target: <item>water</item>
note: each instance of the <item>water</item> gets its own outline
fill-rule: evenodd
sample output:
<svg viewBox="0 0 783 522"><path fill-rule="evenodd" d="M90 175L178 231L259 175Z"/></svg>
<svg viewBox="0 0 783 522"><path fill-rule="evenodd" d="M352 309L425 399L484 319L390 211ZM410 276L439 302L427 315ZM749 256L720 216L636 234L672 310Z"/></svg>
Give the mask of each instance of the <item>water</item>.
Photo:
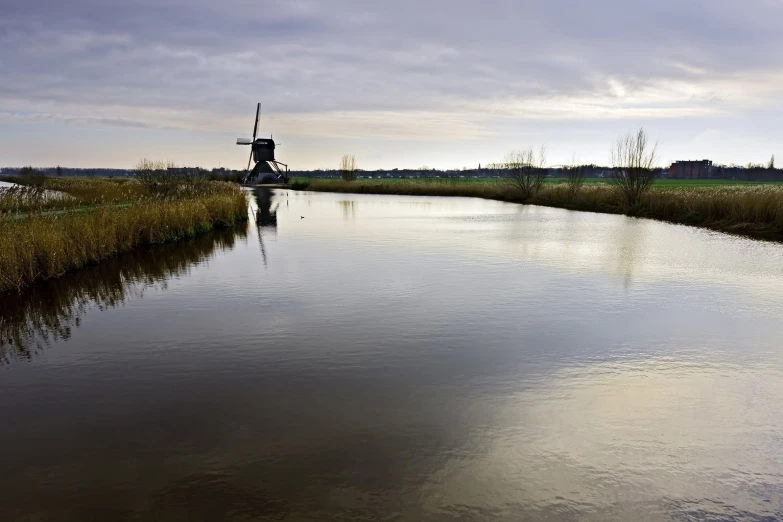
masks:
<svg viewBox="0 0 783 522"><path fill-rule="evenodd" d="M46 199L64 199L72 197L63 192L51 190L44 190L42 196ZM13 183L0 181L0 193L1 195L4 189L8 189L16 187L20 187L20 185Z"/></svg>
<svg viewBox="0 0 783 522"><path fill-rule="evenodd" d="M0 349L0 520L592 520L775 520L783 517L783 246L644 220L467 199L392 197L278 192L271 202L260 196L262 227L251 221L248 228L125 256L0 301L4 344Z"/></svg>

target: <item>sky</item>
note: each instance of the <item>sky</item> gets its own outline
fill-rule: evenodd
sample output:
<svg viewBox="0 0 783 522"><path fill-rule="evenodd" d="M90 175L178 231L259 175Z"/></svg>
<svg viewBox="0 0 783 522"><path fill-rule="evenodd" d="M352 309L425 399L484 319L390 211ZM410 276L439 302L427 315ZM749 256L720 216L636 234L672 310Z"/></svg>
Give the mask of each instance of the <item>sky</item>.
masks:
<svg viewBox="0 0 783 522"><path fill-rule="evenodd" d="M277 158L295 169L336 168L343 153L354 154L360 168L460 168L501 161L510 150L547 145L549 166L572 162L609 164L609 147L618 136L643 126L657 144L661 167L680 159L710 159L719 163L766 163L772 154L783 155L783 0L592 0L588 2L559 0L397 0L393 1L203 0L3 0L0 4L0 166L132 167L142 158L171 161L186 166L245 168L249 149L235 145L236 138L251 136L256 104L261 102L260 134L273 134L278 143Z"/></svg>

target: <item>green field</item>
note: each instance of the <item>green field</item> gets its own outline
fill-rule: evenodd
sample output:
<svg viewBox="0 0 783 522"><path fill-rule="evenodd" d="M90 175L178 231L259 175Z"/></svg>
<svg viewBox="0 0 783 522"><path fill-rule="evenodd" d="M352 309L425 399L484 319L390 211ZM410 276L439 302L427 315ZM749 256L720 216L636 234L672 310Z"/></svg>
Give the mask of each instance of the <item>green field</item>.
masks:
<svg viewBox="0 0 783 522"><path fill-rule="evenodd" d="M435 178L360 178L356 181L365 184L381 183L391 185L418 185L425 184L430 185L463 186L477 185L482 186L506 184L507 180L499 178ZM743 187L759 185L778 186L783 186L783 182L741 181L720 179L716 180L700 179L689 180L677 179L657 179L653 185L653 189L691 188L714 187L729 187L734 186ZM292 181L295 185L316 182L343 182L339 179L298 177L293 177ZM604 185L611 184L611 180L603 178L589 178L584 181L591 185ZM552 185L567 183L565 178L547 178L546 183Z"/></svg>

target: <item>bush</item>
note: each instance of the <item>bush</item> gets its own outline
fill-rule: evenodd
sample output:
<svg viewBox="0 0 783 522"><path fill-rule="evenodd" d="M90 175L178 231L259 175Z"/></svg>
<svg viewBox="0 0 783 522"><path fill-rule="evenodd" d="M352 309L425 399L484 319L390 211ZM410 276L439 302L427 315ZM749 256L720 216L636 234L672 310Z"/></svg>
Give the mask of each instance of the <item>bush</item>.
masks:
<svg viewBox="0 0 783 522"><path fill-rule="evenodd" d="M546 156L546 148L542 146L537 158L532 148L512 151L507 154L504 165L505 173L510 183L518 192L523 200L526 200L538 193L545 181L547 176L547 172L545 168Z"/></svg>
<svg viewBox="0 0 783 522"><path fill-rule="evenodd" d="M41 172L36 170L30 166L25 166L20 169L19 176L17 183L28 186L42 187L45 181L45 175Z"/></svg>
<svg viewBox="0 0 783 522"><path fill-rule="evenodd" d="M354 181L356 177L357 166L355 156L351 155L345 154L341 159L339 170L341 177L344 181Z"/></svg>
<svg viewBox="0 0 783 522"><path fill-rule="evenodd" d="M641 127L638 131L629 133L619 138L614 144L611 155L611 159L613 167L613 181L625 196L629 207L634 207L653 184L655 177L655 165L657 158L656 153L657 145L650 147L648 143L648 136Z"/></svg>

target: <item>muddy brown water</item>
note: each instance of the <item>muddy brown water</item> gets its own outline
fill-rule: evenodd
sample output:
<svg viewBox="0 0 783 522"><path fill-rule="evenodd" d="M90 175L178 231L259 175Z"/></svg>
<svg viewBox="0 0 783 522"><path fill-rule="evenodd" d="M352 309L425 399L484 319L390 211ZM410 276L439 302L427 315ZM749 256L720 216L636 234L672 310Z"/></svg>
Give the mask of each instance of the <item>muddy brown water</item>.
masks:
<svg viewBox="0 0 783 522"><path fill-rule="evenodd" d="M250 199L262 209L246 226L183 243L134 252L0 300L0 520L71 521L102 520L777 520L783 513L783 246L646 220L469 199L277 192L268 198L258 189Z"/></svg>

